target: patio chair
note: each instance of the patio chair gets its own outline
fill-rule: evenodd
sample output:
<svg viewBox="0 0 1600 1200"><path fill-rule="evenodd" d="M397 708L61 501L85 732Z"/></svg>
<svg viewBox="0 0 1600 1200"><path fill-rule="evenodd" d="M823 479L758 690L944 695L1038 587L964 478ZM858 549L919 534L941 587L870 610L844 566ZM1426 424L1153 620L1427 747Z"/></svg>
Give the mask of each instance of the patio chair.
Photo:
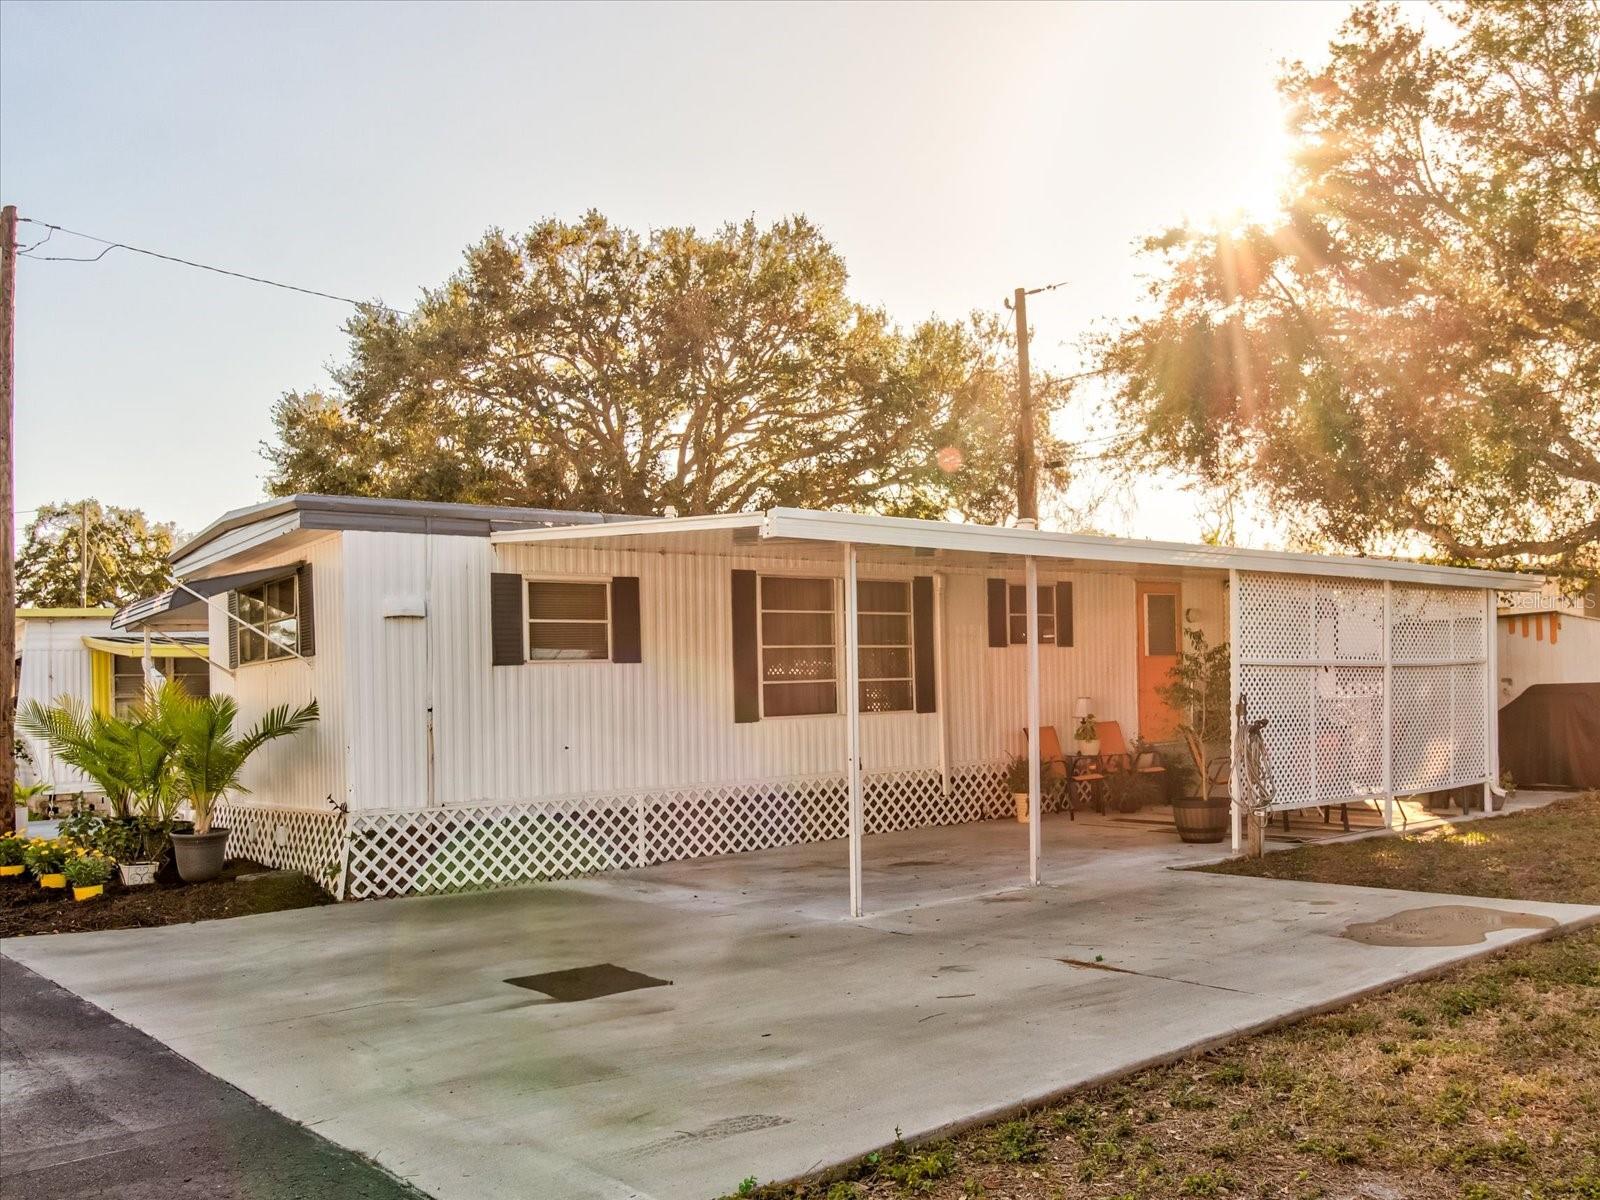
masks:
<svg viewBox="0 0 1600 1200"><path fill-rule="evenodd" d="M1041 800L1046 793L1053 801L1064 804L1070 820L1075 820L1075 811L1072 801L1070 785L1071 773L1071 760L1063 753L1057 733L1053 726L1040 726ZM1026 727L1023 731L1026 746L1027 732Z"/></svg>

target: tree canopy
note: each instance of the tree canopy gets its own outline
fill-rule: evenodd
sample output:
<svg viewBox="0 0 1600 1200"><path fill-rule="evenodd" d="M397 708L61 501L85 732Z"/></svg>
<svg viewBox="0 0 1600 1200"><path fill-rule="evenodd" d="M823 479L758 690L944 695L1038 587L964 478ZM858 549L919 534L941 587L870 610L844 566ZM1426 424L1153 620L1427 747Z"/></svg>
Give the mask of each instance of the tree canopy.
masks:
<svg viewBox="0 0 1600 1200"><path fill-rule="evenodd" d="M444 285L426 290L413 314L368 307L349 323L350 355L327 390L288 393L274 408L277 442L266 449L275 494L307 491L647 513L672 505L684 515L784 504L997 520L1014 511L1014 353L1003 321L975 316L965 323L930 319L906 333L846 294L846 265L833 247L804 218L727 225L708 235L677 227L639 236L592 212L574 224L546 220L516 238L495 230L467 250L464 264ZM1064 385L1047 379L1037 386L1044 486L1062 483L1065 457L1048 435L1048 416L1065 396Z"/></svg>
<svg viewBox="0 0 1600 1200"><path fill-rule="evenodd" d="M1600 569L1600 6L1590 0L1543 4L1496 0L1440 9L1452 25L1445 39L1425 34L1414 10L1366 2L1348 17L1321 71L1295 66L1283 78L1299 149L1284 222L1219 232L1184 228L1150 239L1146 251L1159 261L1148 314L1124 323L1102 346L1125 424L1124 450L1135 462L1187 470L1209 484L1251 487L1311 537L1358 550L1420 534L1448 559L1591 574Z"/></svg>
<svg viewBox="0 0 1600 1200"><path fill-rule="evenodd" d="M116 606L165 590L173 584L168 561L175 541L172 524L151 522L141 510L102 505L98 500L90 499L44 504L24 530L23 543L15 564L19 604L41 607L78 607L82 598L89 607ZM85 544L88 564L87 589L81 590Z"/></svg>

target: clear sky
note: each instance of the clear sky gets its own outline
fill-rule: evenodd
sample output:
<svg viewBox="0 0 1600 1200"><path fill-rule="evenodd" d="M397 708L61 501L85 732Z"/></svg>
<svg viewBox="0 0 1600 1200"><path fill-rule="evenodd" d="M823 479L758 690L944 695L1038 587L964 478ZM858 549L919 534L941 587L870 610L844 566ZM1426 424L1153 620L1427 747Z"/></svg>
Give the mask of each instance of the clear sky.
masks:
<svg viewBox="0 0 1600 1200"><path fill-rule="evenodd" d="M1000 306L1015 285L1070 284L1032 302L1036 363L1071 369L1082 335L1137 303L1142 284L1133 242L1176 221L1269 206L1288 151L1274 81L1282 59L1319 59L1347 3L967 5L83 5L7 0L0 8L0 194L29 218L312 288L408 307L418 288L446 278L466 245L493 225L516 230L548 215L572 219L591 206L636 229L807 213L845 255L855 294L906 321ZM223 510L262 499L269 406L283 390L318 386L344 350L342 306L114 251L96 264L21 261L18 286L17 471L19 509L87 494L196 530ZM1115 532L1190 538L1197 532L1192 499L1165 489L1106 524ZM51 251L92 255L99 247L56 234Z"/></svg>

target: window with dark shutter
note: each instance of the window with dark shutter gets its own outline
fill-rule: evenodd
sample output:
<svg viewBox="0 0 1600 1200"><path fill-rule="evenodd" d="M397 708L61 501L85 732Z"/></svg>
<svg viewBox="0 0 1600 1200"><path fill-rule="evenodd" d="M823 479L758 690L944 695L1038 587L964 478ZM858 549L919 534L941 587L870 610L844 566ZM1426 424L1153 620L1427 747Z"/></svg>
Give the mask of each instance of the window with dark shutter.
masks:
<svg viewBox="0 0 1600 1200"><path fill-rule="evenodd" d="M1022 584L1011 584L1007 589L1008 623L1008 636L1010 644L1027 644L1026 586ZM1055 640L1054 589L1046 584L1037 587L1039 636L1041 644L1053 644Z"/></svg>
<svg viewBox="0 0 1600 1200"><path fill-rule="evenodd" d="M302 564L297 573L298 637L298 651L301 656L309 658L315 655L315 617L313 571L311 564Z"/></svg>
<svg viewBox="0 0 1600 1200"><path fill-rule="evenodd" d="M606 660L610 654L609 626L610 622L608 586L604 583L549 580L528 580L528 657L530 661Z"/></svg>
<svg viewBox="0 0 1600 1200"><path fill-rule="evenodd" d="M914 708L912 635L912 604L910 583L902 580L858 580L859 708L863 713L909 711Z"/></svg>

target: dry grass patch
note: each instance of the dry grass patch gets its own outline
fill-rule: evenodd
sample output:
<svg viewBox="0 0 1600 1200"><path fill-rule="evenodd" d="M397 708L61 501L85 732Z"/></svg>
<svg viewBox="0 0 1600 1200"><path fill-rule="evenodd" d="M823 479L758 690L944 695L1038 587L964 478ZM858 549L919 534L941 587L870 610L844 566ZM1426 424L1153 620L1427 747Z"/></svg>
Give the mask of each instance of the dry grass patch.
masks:
<svg viewBox="0 0 1600 1200"><path fill-rule="evenodd" d="M757 1200L888 1200L920 1195L937 1200L1073 1200L1087 1198L1243 1197L1345 1200L1600 1200L1600 929L1532 943L1200 1056L1078 1093L1062 1103L931 1146L896 1147L852 1166L842 1179L781 1188L745 1188ZM1276 877L1600 904L1600 795L1590 793L1542 809L1406 838L1311 847L1224 869Z"/></svg>

